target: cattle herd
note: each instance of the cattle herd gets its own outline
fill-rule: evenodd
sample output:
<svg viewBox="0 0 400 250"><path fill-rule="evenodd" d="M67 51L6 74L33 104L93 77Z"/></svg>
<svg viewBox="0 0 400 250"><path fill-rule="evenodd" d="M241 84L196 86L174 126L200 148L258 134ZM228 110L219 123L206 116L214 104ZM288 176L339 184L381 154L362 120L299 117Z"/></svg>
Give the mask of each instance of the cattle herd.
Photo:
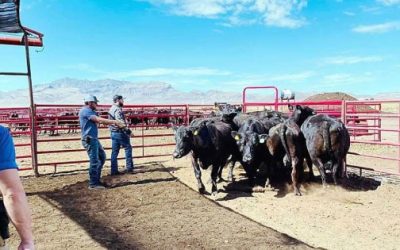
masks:
<svg viewBox="0 0 400 250"><path fill-rule="evenodd" d="M212 194L217 193L217 181L221 178L223 168L229 164L227 181L233 181L233 168L238 161L247 175L250 186L256 190L269 187L273 180L283 176L288 177L291 181L296 195L301 195L299 187L303 179L304 161L309 169L309 178L314 179L313 164L319 171L323 185L326 185L326 170L330 171L335 184L344 174L346 155L350 146L350 139L349 134L344 124L335 118L322 114L315 114L314 110L308 107L296 105L295 107L288 105L292 113L289 117L278 111L261 111L242 113L241 108L226 104L216 104L217 109L207 115L203 112L189 111L189 125L185 126L187 115L183 109L150 109L144 110L126 109L126 117L131 127L141 127L145 129L160 127L169 128L173 127L176 144L172 157L177 158L190 154L199 191L203 193L205 189L201 179L201 169L211 168ZM77 110L66 110L55 113L45 112L37 114L36 120L38 132L51 135L57 135L59 130L69 133L78 132L79 125ZM29 115L13 113L3 119L14 121L12 125L15 131L29 129ZM107 116L107 110L98 110L99 116Z"/></svg>
<svg viewBox="0 0 400 250"><path fill-rule="evenodd" d="M304 166L303 168L304 159L309 169L309 178L314 179L313 164L317 167L321 177L322 183L326 187L326 170L330 171L334 183L337 184L339 178L343 177L345 173L345 161L350 145L350 137L345 125L337 119L323 114L316 114L312 108L297 105L288 107L293 111L290 117L275 111L260 111L247 113L233 112L226 112L214 117L194 119L188 126L173 127L176 144L173 154L173 158L181 158L186 155L190 155L196 179L199 192L204 194L205 188L201 178L201 169L211 168L212 195L217 193L217 182L221 177L222 169L229 164L228 181L233 181L233 168L236 162L240 163L246 174L250 186L256 190L270 185L273 180L279 176L287 176L291 181L296 195L301 195L299 186L303 178Z"/></svg>

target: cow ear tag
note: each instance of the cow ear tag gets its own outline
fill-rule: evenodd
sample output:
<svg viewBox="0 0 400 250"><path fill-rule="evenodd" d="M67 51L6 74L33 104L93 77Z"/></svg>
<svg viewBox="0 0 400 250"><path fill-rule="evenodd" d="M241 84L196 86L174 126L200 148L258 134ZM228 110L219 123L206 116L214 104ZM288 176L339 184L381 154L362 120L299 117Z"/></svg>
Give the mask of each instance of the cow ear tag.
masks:
<svg viewBox="0 0 400 250"><path fill-rule="evenodd" d="M263 138L261 138L260 141L260 143L265 143L265 139Z"/></svg>
<svg viewBox="0 0 400 250"><path fill-rule="evenodd" d="M195 130L193 134L196 136L199 134L198 130Z"/></svg>
<svg viewBox="0 0 400 250"><path fill-rule="evenodd" d="M239 139L241 138L237 135L233 138L237 141L241 140Z"/></svg>

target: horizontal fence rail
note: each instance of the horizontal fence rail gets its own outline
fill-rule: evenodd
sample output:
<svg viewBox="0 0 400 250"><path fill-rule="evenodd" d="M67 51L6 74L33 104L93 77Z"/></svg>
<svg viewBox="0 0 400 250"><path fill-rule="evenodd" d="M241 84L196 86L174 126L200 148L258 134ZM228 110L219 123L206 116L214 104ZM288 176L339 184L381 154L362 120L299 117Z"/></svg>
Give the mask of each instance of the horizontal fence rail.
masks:
<svg viewBox="0 0 400 250"><path fill-rule="evenodd" d="M356 162L369 162L369 167L355 165L356 167L368 169L386 173L400 175L400 100L385 100L383 101L344 101L344 107L345 113L343 117L351 136L351 142L354 147L349 154L354 157ZM383 160L375 163L374 160ZM357 127L357 120L359 123Z"/></svg>
<svg viewBox="0 0 400 250"><path fill-rule="evenodd" d="M269 109L289 113L288 104L309 106L318 112L341 119L346 125L351 135L352 148L349 157L351 162L350 166L391 173L400 174L400 101L342 101L344 100L289 102L276 100L272 102L251 102L244 97L243 110L249 111ZM21 170L32 170L31 158L34 153L38 156L37 166L41 169L46 166L71 166L88 162L87 156L81 144L80 130L78 115L81 105L35 105L35 123L31 124L31 113L29 108L0 108L0 123L9 127L14 138L17 151L17 159L22 167ZM160 105L125 105L123 109L125 113L129 126L133 132L132 141L135 159L165 157L170 156L174 145L172 126L188 125L195 118L209 117L215 115L216 109L215 105L196 105L170 104ZM110 156L111 143L109 131L107 126L99 125L100 137L106 151ZM372 161L376 160L389 161L397 167L388 169L377 166L360 166L357 159L365 161ZM102 117L107 118L110 105L99 105L97 112ZM37 152L32 152L30 136L37 136ZM398 109L388 111L384 108L388 105ZM32 126L35 126L37 134L32 134ZM369 151L363 148L368 146L374 149Z"/></svg>

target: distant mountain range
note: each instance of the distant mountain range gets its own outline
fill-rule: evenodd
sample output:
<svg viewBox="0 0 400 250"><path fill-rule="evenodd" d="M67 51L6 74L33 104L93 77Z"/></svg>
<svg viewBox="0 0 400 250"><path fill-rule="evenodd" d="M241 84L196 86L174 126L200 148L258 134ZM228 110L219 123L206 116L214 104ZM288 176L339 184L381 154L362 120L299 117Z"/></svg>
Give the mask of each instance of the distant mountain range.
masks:
<svg viewBox="0 0 400 250"><path fill-rule="evenodd" d="M84 97L88 94L96 95L102 104L108 104L112 103L112 96L119 93L125 97L126 103L131 104L211 104L215 102L242 103L242 92L238 92L217 90L197 91L186 92L175 89L172 85L162 82L133 82L108 79L92 81L68 78L64 78L47 84L34 85L34 93L35 103L42 104L82 104ZM23 106L28 106L29 101L27 88L8 92L0 92L0 107ZM273 101L272 95L268 95L266 91L260 91L256 94L252 94L248 98L255 102L265 101ZM400 99L400 92L394 92L392 93L384 93L373 96L355 96L361 98L390 99ZM296 92L296 100L302 100L315 93L300 93ZM259 94L264 92L265 95Z"/></svg>
<svg viewBox="0 0 400 250"><path fill-rule="evenodd" d="M89 94L93 94L99 99L101 104L108 104L112 103L112 96L119 93L125 97L125 102L131 104L211 104L215 102L242 103L242 92L238 92L214 90L185 92L177 90L168 83L160 82L132 82L109 79L99 80L93 81L68 78L64 78L47 84L34 85L34 93L35 103L42 104L82 104L84 97ZM28 92L26 88L8 92L0 92L0 106L4 107L17 106L27 106L29 103ZM272 101L272 94L269 96L265 90L266 95L252 94L248 97L253 101Z"/></svg>

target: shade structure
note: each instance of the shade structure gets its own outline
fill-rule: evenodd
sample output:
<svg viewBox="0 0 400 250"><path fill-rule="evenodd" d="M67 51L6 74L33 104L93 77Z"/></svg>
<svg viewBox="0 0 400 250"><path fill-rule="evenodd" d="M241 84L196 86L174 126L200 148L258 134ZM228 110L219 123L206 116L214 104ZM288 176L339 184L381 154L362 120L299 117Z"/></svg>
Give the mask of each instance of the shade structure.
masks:
<svg viewBox="0 0 400 250"><path fill-rule="evenodd" d="M37 161L37 135L35 126L36 122L35 116L36 117L34 100L32 79L29 48L31 46L36 46L43 47L43 34L28 28L21 25L20 18L20 0L0 0L0 45L23 45L25 49L26 71L22 72L0 72L0 76L25 76L28 78L30 109L31 116L30 121L31 148L32 166L34 170L35 176L39 176Z"/></svg>
<svg viewBox="0 0 400 250"><path fill-rule="evenodd" d="M19 12L20 4L20 0L0 0L0 44L17 45L25 45L25 41L24 36L27 36L28 46L35 46L39 47L43 46L43 34L33 30L25 27L21 25Z"/></svg>

